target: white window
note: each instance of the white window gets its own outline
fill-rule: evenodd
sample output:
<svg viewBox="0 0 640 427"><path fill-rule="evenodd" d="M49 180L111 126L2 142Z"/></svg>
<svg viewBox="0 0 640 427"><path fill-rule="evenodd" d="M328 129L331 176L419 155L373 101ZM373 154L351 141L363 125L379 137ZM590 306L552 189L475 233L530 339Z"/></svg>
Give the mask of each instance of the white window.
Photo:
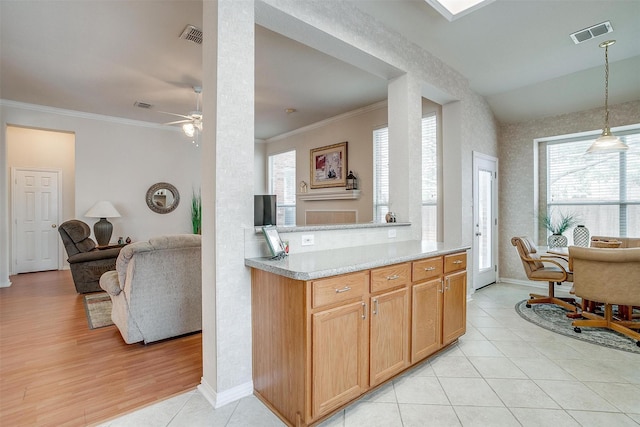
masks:
<svg viewBox="0 0 640 427"><path fill-rule="evenodd" d="M438 179L437 137L437 129L436 114L432 114L422 119L422 239L437 241Z"/></svg>
<svg viewBox="0 0 640 427"><path fill-rule="evenodd" d="M616 236L640 236L640 127L626 132L613 132L629 146L629 150L617 153L584 154L595 138L571 138L545 143L546 165L546 201L546 210L553 215L572 213L577 215L580 223L588 228L591 235ZM570 243L572 243L572 233L565 233Z"/></svg>
<svg viewBox="0 0 640 427"><path fill-rule="evenodd" d="M373 152L374 170L374 186L373 190L374 194L373 200L374 218L375 223L385 222L385 216L389 209L389 156L388 133L388 127L383 127L373 131L373 142L374 148Z"/></svg>
<svg viewBox="0 0 640 427"><path fill-rule="evenodd" d="M277 197L277 225L286 226L295 226L296 220L296 150L290 151L269 156L269 194L275 194Z"/></svg>
<svg viewBox="0 0 640 427"><path fill-rule="evenodd" d="M422 180L421 184L422 192L422 231L423 239L437 240L438 167L437 154L437 126L436 115L432 114L422 119ZM389 152L388 127L375 129L373 133L374 153L374 222L384 222L384 218L389 209Z"/></svg>

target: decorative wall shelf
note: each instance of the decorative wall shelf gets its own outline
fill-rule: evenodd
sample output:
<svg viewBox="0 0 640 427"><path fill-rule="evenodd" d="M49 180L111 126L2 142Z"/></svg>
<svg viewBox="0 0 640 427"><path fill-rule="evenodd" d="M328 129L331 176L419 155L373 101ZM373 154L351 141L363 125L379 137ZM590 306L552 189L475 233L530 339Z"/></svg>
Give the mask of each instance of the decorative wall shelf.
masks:
<svg viewBox="0 0 640 427"><path fill-rule="evenodd" d="M360 190L349 190L341 189L343 190L321 191L311 191L307 193L298 193L297 196L299 200L308 201L335 200L354 200L360 198Z"/></svg>

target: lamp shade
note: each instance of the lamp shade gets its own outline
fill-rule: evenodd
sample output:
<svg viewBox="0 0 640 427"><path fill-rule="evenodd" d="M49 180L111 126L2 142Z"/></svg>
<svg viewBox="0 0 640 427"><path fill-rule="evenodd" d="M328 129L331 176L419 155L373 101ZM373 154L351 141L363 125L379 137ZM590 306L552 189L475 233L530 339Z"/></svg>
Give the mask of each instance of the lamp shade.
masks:
<svg viewBox="0 0 640 427"><path fill-rule="evenodd" d="M95 218L103 218L120 217L120 214L110 201L97 201L85 214L86 217Z"/></svg>

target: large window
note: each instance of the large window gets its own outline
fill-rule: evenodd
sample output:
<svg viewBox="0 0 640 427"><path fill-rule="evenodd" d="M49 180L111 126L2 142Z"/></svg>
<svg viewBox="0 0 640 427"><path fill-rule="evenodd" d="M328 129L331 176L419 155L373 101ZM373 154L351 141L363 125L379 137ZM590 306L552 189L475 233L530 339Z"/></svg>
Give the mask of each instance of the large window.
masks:
<svg viewBox="0 0 640 427"><path fill-rule="evenodd" d="M373 200L374 218L375 223L385 222L385 216L389 209L389 157L388 134L388 127L383 127L373 131L373 142L374 148L373 152L374 168L374 186L373 190L374 194Z"/></svg>
<svg viewBox="0 0 640 427"><path fill-rule="evenodd" d="M436 115L432 114L422 119L422 178L421 182L422 196L422 233L423 239L432 240L437 240L437 209L438 193L437 142L437 126ZM384 218L389 209L389 153L388 126L374 130L373 134L374 154L374 222L384 222Z"/></svg>
<svg viewBox="0 0 640 427"><path fill-rule="evenodd" d="M555 215L562 213L574 213L578 215L580 224L586 225L592 235L617 236L640 236L640 127L631 131L616 133L629 147L628 151L610 153L584 154L595 138L574 138L546 143L546 208L548 213ZM571 245L573 233L566 233Z"/></svg>
<svg viewBox="0 0 640 427"><path fill-rule="evenodd" d="M296 150L290 151L269 156L269 193L277 195L277 225L284 226L294 226L296 222Z"/></svg>
<svg viewBox="0 0 640 427"><path fill-rule="evenodd" d="M426 240L437 240L437 215L438 187L437 132L436 115L434 114L422 118L422 238Z"/></svg>

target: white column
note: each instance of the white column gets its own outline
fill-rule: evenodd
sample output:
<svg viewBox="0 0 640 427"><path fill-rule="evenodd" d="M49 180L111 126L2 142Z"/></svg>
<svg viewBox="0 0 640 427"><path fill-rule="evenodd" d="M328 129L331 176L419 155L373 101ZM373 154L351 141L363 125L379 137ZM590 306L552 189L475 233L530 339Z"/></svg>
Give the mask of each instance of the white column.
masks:
<svg viewBox="0 0 640 427"><path fill-rule="evenodd" d="M443 220L444 236L445 241L452 244L459 244L463 242L462 226L463 222L463 212L462 163L462 130L463 110L461 102L453 102L443 106L442 110L443 134L443 174L442 199L444 216ZM472 217L472 212L467 212L465 216ZM472 181L467 181L470 187Z"/></svg>
<svg viewBox="0 0 640 427"><path fill-rule="evenodd" d="M397 220L401 222L408 221L412 223L412 238L421 239L421 125L422 109L421 88L417 79L408 73L389 82L388 91L389 160L390 210L396 213Z"/></svg>
<svg viewBox="0 0 640 427"><path fill-rule="evenodd" d="M250 271L244 265L244 228L253 226L254 108L254 0L205 0L203 6L203 103L204 129L201 142L202 158L202 211L203 339L203 375L200 390L216 408L252 393L251 324L251 294Z"/></svg>

